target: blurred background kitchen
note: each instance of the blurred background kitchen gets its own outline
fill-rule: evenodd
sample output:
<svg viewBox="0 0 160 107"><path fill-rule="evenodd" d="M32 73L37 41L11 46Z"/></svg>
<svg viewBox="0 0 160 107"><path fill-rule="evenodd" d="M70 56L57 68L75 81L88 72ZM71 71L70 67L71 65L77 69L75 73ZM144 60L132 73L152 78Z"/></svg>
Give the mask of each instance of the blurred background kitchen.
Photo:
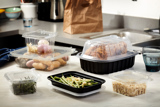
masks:
<svg viewBox="0 0 160 107"><path fill-rule="evenodd" d="M159 28L160 5L160 1L158 0L154 0L150 1L146 0L100 0L102 1L102 5L103 21L104 31L106 31L112 29L128 29L145 32L144 31L144 29L150 29ZM16 36L22 34L24 30L20 25L20 29L22 30L18 31L16 30L16 26L14 31L11 27L11 23L15 22L10 20L6 16L4 12L0 14L0 37L1 35L0 44L0 48L6 47L13 48L20 46L18 45L24 43L22 38L20 36ZM39 7L41 6L38 7L39 4L44 3L50 2L50 0L6 0L0 0L0 9L4 9L12 7L20 7L20 3L22 2L27 3L34 3L37 5L37 12L40 16L38 9L43 9ZM81 42L73 41L72 42L67 39L66 41L62 40L61 41L60 38L56 40L64 45L69 46L74 45L81 48L83 46L84 42L85 41ZM56 26L54 21L52 21L47 24L51 24L50 25L49 29L46 28L45 26L44 29L47 30L55 29L53 30L55 31L60 29ZM75 35L70 35L62 33L64 35L68 37L66 38L71 38L74 36L75 38ZM37 14L37 17L33 19L38 19L42 21L47 22L48 21L44 19L40 19ZM39 22L35 24L35 21L32 22L33 26L38 26L39 24L38 25ZM23 18L22 13L18 19L18 20ZM65 4L66 0L62 0L63 2L63 6L65 6ZM10 44L3 43L7 40ZM17 43L12 39L16 40L20 41ZM62 1L60 0L51 0L52 1ZM38 28L32 27L32 29L36 29ZM10 45L11 44L14 44L16 46ZM7 25L9 22L9 28ZM43 16L47 17L46 15Z"/></svg>
<svg viewBox="0 0 160 107"><path fill-rule="evenodd" d="M160 1L158 0L147 1L145 0L125 0L121 1L117 0L102 0L102 9L103 13L105 13L119 15L131 16L147 18L152 19L159 19L159 18L160 12L159 14L160 8L159 9L160 4ZM0 0L0 8L6 8L11 7L20 6L20 0ZM38 1L36 2L45 2L50 0L25 0L28 2L32 1L34 2ZM66 0L63 0L65 5ZM2 19L2 16L1 17Z"/></svg>

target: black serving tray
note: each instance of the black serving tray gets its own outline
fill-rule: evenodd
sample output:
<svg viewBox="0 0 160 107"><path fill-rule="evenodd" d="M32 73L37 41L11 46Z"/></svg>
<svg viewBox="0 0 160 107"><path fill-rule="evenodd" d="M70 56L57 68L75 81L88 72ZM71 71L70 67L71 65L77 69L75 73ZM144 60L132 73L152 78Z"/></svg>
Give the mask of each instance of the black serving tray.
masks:
<svg viewBox="0 0 160 107"><path fill-rule="evenodd" d="M100 89L102 84L106 82L104 81L106 80L102 79L88 75L74 71L66 71L68 72L58 73L60 74L51 75L47 77L48 79L49 80L50 80L53 86L56 86L70 91L76 93L84 93L92 91L99 89ZM99 83L97 84L95 84L95 85L82 88L78 88L72 87L68 85L66 85L64 84L53 80L50 76L54 77L55 76L61 77L63 74L66 78L67 77L71 75L77 77L89 79L95 80L94 81Z"/></svg>

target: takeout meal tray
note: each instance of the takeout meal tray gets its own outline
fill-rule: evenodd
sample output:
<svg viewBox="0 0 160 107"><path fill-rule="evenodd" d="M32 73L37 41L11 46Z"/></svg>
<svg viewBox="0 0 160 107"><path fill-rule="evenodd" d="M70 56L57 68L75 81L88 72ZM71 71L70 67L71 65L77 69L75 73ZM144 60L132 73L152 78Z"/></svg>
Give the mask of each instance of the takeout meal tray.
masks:
<svg viewBox="0 0 160 107"><path fill-rule="evenodd" d="M84 97L97 93L101 91L101 89L99 89L87 92L83 93L76 93L62 88L55 86L53 86L54 89L60 91L71 95L77 97Z"/></svg>
<svg viewBox="0 0 160 107"><path fill-rule="evenodd" d="M81 68L85 71L97 74L107 74L123 70L130 68L134 65L135 59L135 55L136 55L139 53L135 51L131 52L128 51L127 53L122 56L122 54L119 58L119 56L113 56L113 58L106 60L100 60L96 59L98 60L94 59L95 60L91 59L87 58L88 57L81 56L81 53L78 53L77 55L80 59Z"/></svg>
<svg viewBox="0 0 160 107"><path fill-rule="evenodd" d="M58 73L60 74L51 75L47 77L49 81L50 80L52 84L52 85L63 89L68 90L75 93L84 93L89 92L100 89L102 84L106 82L104 81L106 80L102 79L88 75L74 71L66 71L68 72ZM50 76L55 77L53 76L61 77L63 74L66 78L67 77L71 75L77 77L89 79L95 80L94 81L99 83L91 86L89 86L82 88L77 88L67 85L64 84L56 81L51 78Z"/></svg>

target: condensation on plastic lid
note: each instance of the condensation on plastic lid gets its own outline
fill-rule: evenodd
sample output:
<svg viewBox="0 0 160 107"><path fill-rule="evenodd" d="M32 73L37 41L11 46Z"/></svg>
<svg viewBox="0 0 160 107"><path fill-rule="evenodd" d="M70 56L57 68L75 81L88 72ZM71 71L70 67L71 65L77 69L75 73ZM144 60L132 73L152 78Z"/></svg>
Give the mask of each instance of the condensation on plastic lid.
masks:
<svg viewBox="0 0 160 107"><path fill-rule="evenodd" d="M149 75L147 75L143 73L141 73L137 71L129 70L124 70L126 71L122 71L114 73L108 75L109 77L110 78L117 81L125 83L144 83L150 80L151 81L152 80Z"/></svg>

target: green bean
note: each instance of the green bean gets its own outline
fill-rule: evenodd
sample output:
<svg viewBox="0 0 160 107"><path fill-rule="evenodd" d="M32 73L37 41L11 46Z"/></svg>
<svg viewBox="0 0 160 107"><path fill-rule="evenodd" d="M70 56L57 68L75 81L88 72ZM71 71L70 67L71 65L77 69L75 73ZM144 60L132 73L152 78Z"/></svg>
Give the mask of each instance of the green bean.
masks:
<svg viewBox="0 0 160 107"><path fill-rule="evenodd" d="M61 77L60 79L62 82L63 83L67 85L68 85Z"/></svg>
<svg viewBox="0 0 160 107"><path fill-rule="evenodd" d="M51 75L50 77L54 80L55 80Z"/></svg>
<svg viewBox="0 0 160 107"><path fill-rule="evenodd" d="M54 76L54 79L59 80L60 80L60 77Z"/></svg>
<svg viewBox="0 0 160 107"><path fill-rule="evenodd" d="M63 75L62 78L68 85L73 86L75 85L72 84L68 81L66 79Z"/></svg>
<svg viewBox="0 0 160 107"><path fill-rule="evenodd" d="M71 75L69 76L71 77L64 77L64 75L63 75L60 77L54 76L54 78L51 76L52 79L58 82L60 82L67 85L77 88L83 88L89 86L95 85L99 83L94 81L95 80L87 79L83 78L83 79L79 77L75 77Z"/></svg>

